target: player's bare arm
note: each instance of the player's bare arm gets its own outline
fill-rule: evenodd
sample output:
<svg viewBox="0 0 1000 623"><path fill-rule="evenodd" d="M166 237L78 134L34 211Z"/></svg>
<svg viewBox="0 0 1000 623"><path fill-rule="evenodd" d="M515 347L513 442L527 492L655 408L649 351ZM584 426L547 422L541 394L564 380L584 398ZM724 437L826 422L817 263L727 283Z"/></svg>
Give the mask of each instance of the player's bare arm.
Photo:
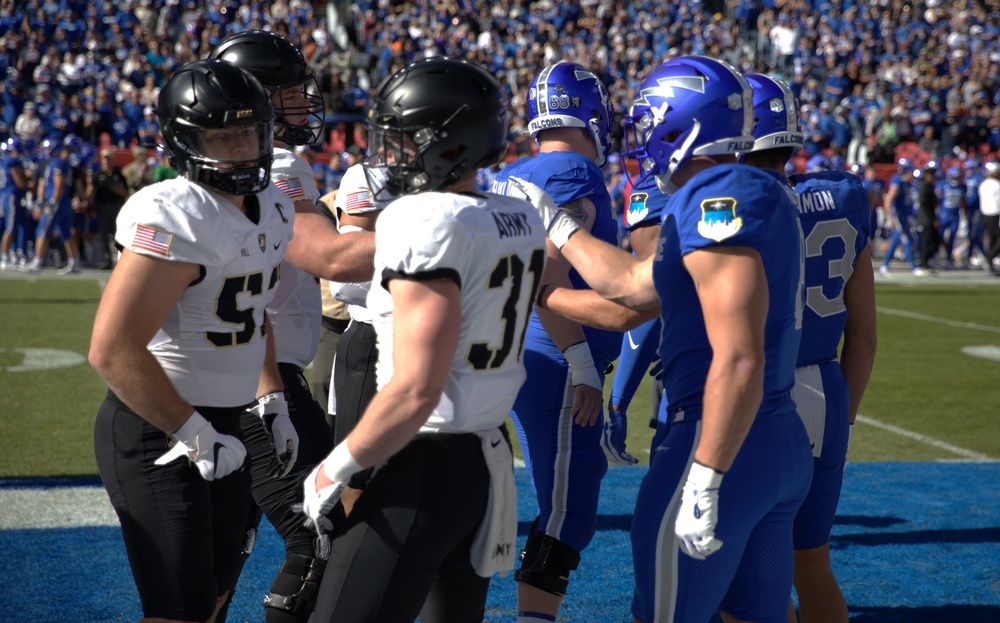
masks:
<svg viewBox="0 0 1000 623"><path fill-rule="evenodd" d="M293 239L288 246L285 258L299 268L315 276L331 281L365 281L371 278L374 268L375 235L369 232L357 232L345 237L340 234L332 222L313 205L304 206L300 212L299 206L301 202L296 202L296 210Z"/></svg>
<svg viewBox="0 0 1000 623"><path fill-rule="evenodd" d="M840 362L841 369L848 384L850 399L850 423L854 422L873 367L877 344L874 281L874 272L872 268L869 248L865 246L856 260L854 271L844 288L844 300L847 311L847 319L844 331Z"/></svg>
<svg viewBox="0 0 1000 623"><path fill-rule="evenodd" d="M105 288L96 317L88 360L117 395L132 409L153 425L167 433L177 430L192 413L193 407L181 398L147 346L187 287L199 278L199 267L195 264L160 260L140 255L125 249Z"/></svg>
<svg viewBox="0 0 1000 623"><path fill-rule="evenodd" d="M747 247L717 247L692 252L684 256L684 264L693 279L704 315L707 334L713 354L705 385L703 405L703 431L694 457L698 462L724 473L730 468L752 424L763 397L764 359L764 329L769 302L768 287L762 261L757 251Z"/></svg>
<svg viewBox="0 0 1000 623"><path fill-rule="evenodd" d="M382 463L401 449L415 436L439 402L450 370L448 363L452 360L459 340L461 310L460 291L457 284L450 280L420 281L394 278L388 285L393 299L393 374L389 382L375 395L358 424L345 441L352 456L365 468ZM329 486L331 482L322 468L317 474L317 489Z"/></svg>

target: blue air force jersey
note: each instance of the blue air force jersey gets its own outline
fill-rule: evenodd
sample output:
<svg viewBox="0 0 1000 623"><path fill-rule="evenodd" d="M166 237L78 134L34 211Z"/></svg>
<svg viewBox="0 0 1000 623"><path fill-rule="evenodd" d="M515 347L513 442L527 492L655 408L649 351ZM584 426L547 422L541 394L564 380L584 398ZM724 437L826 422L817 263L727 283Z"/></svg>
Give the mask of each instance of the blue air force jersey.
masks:
<svg viewBox="0 0 1000 623"><path fill-rule="evenodd" d="M56 176L61 175L64 177L64 189L58 204L52 207L60 210L69 211L71 208L71 200L73 193L73 171L68 161L59 157L53 157L46 163L44 173L44 190L43 201L51 201L55 192L56 184L55 180Z"/></svg>
<svg viewBox="0 0 1000 623"><path fill-rule="evenodd" d="M514 177L532 183L545 191L558 207L579 199L588 198L596 207L596 216L590 233L595 237L616 246L618 241L618 228L609 194L600 168L590 159L574 152L545 152L529 158L523 158L505 167L498 175L493 185L494 193L521 197L517 191L508 192L507 179ZM584 332L591 350L612 362L619 356L622 333L584 327ZM527 333L529 343L539 341L553 349L554 345L545 332L536 314L533 311ZM576 289L591 289L575 270L571 270L569 275L572 283Z"/></svg>
<svg viewBox="0 0 1000 623"><path fill-rule="evenodd" d="M755 249L762 258L769 290L769 304L765 327L765 363L764 395L759 414L774 414L794 411L795 406L790 397L799 347L802 308L801 281L801 232L791 189L774 174L740 164L724 164L709 168L693 176L668 202L653 270L654 283L661 302L662 331L660 353L663 365L663 380L669 409L701 407L706 379L712 356L701 307L693 281L683 264L683 256L695 251L720 246L741 246Z"/></svg>
<svg viewBox="0 0 1000 623"><path fill-rule="evenodd" d="M889 185L890 191L894 186L898 187L898 191L891 206L897 217L901 220L912 216L915 203L915 199L918 186L912 180L908 181L904 181L898 172L891 177Z"/></svg>
<svg viewBox="0 0 1000 623"><path fill-rule="evenodd" d="M660 191L653 176L649 176L637 181L631 190L628 200L625 215L625 227L630 232L640 226L651 224L661 225L664 212L669 196Z"/></svg>
<svg viewBox="0 0 1000 623"><path fill-rule="evenodd" d="M805 308L803 318L803 333L797 363L799 367L836 360L840 341L847 319L847 313L844 301L844 288L853 273L857 257L867 244L871 229L870 204L862 181L852 174L839 172L819 172L792 176L804 238L805 262Z"/></svg>
<svg viewBox="0 0 1000 623"><path fill-rule="evenodd" d="M942 212L941 217L946 218L957 219L960 210L962 206L962 201L968 192L965 184L961 182L950 180L939 181L936 187L941 198L940 208Z"/></svg>

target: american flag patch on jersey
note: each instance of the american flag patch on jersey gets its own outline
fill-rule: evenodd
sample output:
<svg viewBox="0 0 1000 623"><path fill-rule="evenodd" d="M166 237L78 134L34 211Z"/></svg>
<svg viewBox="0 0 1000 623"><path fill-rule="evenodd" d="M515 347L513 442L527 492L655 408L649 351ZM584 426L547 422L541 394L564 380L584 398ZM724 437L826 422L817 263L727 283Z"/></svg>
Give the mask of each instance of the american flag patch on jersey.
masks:
<svg viewBox="0 0 1000 623"><path fill-rule="evenodd" d="M145 250L165 256L168 255L169 250L172 240L172 234L146 225L138 224L136 230L131 247Z"/></svg>
<svg viewBox="0 0 1000 623"><path fill-rule="evenodd" d="M274 184L281 190L291 199L301 198L305 197L305 192L299 178L289 178L287 179L275 181Z"/></svg>
<svg viewBox="0 0 1000 623"><path fill-rule="evenodd" d="M346 211L349 212L371 208L372 204L369 190L362 190L357 192L351 193L346 196L345 207Z"/></svg>

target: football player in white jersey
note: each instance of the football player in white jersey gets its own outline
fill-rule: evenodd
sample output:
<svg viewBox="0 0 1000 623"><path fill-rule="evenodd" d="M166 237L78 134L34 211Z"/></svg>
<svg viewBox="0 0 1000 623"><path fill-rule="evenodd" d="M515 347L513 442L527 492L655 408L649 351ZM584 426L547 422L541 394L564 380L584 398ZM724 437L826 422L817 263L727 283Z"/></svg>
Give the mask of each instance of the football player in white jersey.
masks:
<svg viewBox="0 0 1000 623"><path fill-rule="evenodd" d="M351 321L338 343L331 378L331 411L336 413L334 437L336 443L343 441L353 428L377 390L376 367L378 356L375 328L366 301L372 283L370 279L363 282L330 282L330 289L334 297L347 303ZM343 176L334 204L334 212L340 233L351 235L357 232L373 232L378 217L389 201L376 199L384 184L379 169L372 168L367 175L362 163L350 166ZM349 513L370 475L370 470L365 470L353 476L341 499L345 513Z"/></svg>
<svg viewBox="0 0 1000 623"><path fill-rule="evenodd" d="M502 427L525 375L522 359L525 329L545 262L544 230L531 204L520 198L476 193L476 170L496 163L507 151L508 114L505 93L491 75L472 63L439 57L418 61L392 75L376 90L369 119L369 155L364 168L386 176L382 195L396 198L385 210L376 227L376 275L367 299L379 339L378 391L354 429L306 480L304 512L319 527L353 473L369 467L377 468L344 524L334 527L331 554L312 621L347 623L402 621L482 621L490 575L512 569L516 519L510 448Z"/></svg>
<svg viewBox="0 0 1000 623"><path fill-rule="evenodd" d="M334 446L324 407L314 400L303 372L316 355L322 321L321 292L317 280L303 268L317 270L317 276L327 276L330 272L312 264L296 265L304 257L295 253L304 240L318 238L336 243L341 239L324 216L321 230L300 231L289 247L289 262L282 263L279 287L268 311L274 331L279 379L268 380L284 387L280 393L261 393L255 411L264 417L287 409L301 441L296 467L287 474L273 474L269 453L270 441L258 415L252 412L242 418L252 465L254 498L285 543L285 558L264 600L267 623L304 623L312 612L316 591L325 564L323 543L314 543L315 533L303 526L301 516L292 510L293 505L301 501L301 481ZM320 194L313 181L311 166L290 147L321 142L324 106L317 79L301 53L292 43L277 33L253 30L226 37L212 52L209 57L227 60L257 78L269 93L275 110L274 159L270 172L272 182L295 204L295 213L309 216L316 212ZM369 240L369 263L374 254L371 234L358 240Z"/></svg>
<svg viewBox="0 0 1000 623"><path fill-rule="evenodd" d="M125 544L146 621L223 621L251 542L245 537L253 500L240 419L261 391L280 391L280 385L268 386L261 369L274 357L265 308L276 293L281 262L292 234L293 206L283 193L268 184L272 155L273 107L260 82L226 61L210 60L191 63L179 69L161 89L157 109L167 152L182 176L144 188L125 204L117 222L117 241L123 253L106 286L95 321L89 360L110 387L95 424L95 453L102 480L120 520ZM286 412L265 422L277 448L273 455L278 470L294 465L297 439Z"/></svg>

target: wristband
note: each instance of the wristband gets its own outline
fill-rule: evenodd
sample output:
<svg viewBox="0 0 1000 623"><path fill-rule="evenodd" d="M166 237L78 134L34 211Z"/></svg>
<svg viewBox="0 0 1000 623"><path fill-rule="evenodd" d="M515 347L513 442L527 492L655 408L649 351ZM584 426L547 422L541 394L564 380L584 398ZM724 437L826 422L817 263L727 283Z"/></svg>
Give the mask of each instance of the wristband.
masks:
<svg viewBox="0 0 1000 623"><path fill-rule="evenodd" d="M570 366L570 378L573 386L586 385L601 390L603 384L595 366L589 345L586 341L581 341L567 348L563 354Z"/></svg>
<svg viewBox="0 0 1000 623"><path fill-rule="evenodd" d="M193 412L181 427L180 427L170 435L193 450L194 442L200 432L207 426L211 426L209 422L197 411Z"/></svg>
<svg viewBox="0 0 1000 623"><path fill-rule="evenodd" d="M712 468L695 461L692 461L687 480L696 485L699 490L716 489L720 487L724 474Z"/></svg>
<svg viewBox="0 0 1000 623"><path fill-rule="evenodd" d="M535 306L539 309L546 309L543 303L543 296L551 284L543 283L539 288L536 294L535 302Z"/></svg>
<svg viewBox="0 0 1000 623"><path fill-rule="evenodd" d="M336 483L347 482L352 475L364 469L363 467L350 452L345 441L338 444L323 462L324 473L331 481Z"/></svg>
<svg viewBox="0 0 1000 623"><path fill-rule="evenodd" d="M550 225L548 231L548 237L558 249L562 248L574 234L580 230L580 226L567 214L560 210Z"/></svg>
<svg viewBox="0 0 1000 623"><path fill-rule="evenodd" d="M277 401L286 402L285 396L283 391L279 391L275 392L272 392L258 398L257 401L259 405L264 405L270 402L275 402Z"/></svg>

